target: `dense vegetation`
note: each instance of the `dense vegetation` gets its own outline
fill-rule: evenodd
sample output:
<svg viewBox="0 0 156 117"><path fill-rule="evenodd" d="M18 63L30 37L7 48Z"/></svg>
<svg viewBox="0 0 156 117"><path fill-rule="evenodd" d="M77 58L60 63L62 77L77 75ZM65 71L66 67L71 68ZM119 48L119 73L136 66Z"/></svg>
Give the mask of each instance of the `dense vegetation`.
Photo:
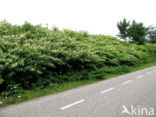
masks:
<svg viewBox="0 0 156 117"><path fill-rule="evenodd" d="M147 38L148 38L147 42L151 43L156 44L156 27L152 26L149 26L147 29Z"/></svg>
<svg viewBox="0 0 156 117"><path fill-rule="evenodd" d="M0 25L0 88L0 92L1 96L10 96L17 93L22 92L23 89L27 89L42 88L53 85L71 81L84 80L98 78L96 79L101 79L105 78L105 75L108 74L120 72L127 72L131 66L136 66L140 64L146 63L152 57L156 57L156 46L148 44L142 45L138 45L121 41L114 37L101 35L91 35L85 32L78 32L67 30L59 31L56 27L51 30L42 27L38 25L34 26L26 22L23 26L12 25L4 21Z"/></svg>
<svg viewBox="0 0 156 117"><path fill-rule="evenodd" d="M137 23L135 20L131 23L125 19L122 20L124 21L120 21L117 25L117 26L119 30L119 34L118 36L127 41L128 41L141 45L145 43L146 41L147 29L148 28L144 27L143 23Z"/></svg>

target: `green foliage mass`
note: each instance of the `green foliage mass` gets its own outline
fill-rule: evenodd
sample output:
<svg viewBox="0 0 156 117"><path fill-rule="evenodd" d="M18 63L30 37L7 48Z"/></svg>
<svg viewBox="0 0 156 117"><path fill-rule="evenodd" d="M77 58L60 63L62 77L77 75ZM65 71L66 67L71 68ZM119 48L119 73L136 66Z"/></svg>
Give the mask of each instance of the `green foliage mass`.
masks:
<svg viewBox="0 0 156 117"><path fill-rule="evenodd" d="M62 83L71 81L92 79L95 78L101 78L105 76L105 74L115 72L122 72L126 71L128 66L135 66L146 62L149 58L149 53L155 56L156 54L156 46L148 45L144 45L140 46L135 44L127 43L118 40L114 37L101 35L91 35L85 32L78 32L67 30L59 31L56 27L51 30L44 28L39 25L34 26L27 22L20 26L10 24L5 21L0 24L0 89L0 93L4 95L9 94L4 92L10 90L10 86L16 86L18 90L13 91L12 95L16 92L21 92L19 88L24 89L30 89L38 87L43 88L47 86L52 83Z"/></svg>
<svg viewBox="0 0 156 117"><path fill-rule="evenodd" d="M128 21L124 18L122 22L121 20L118 24L117 22L117 26L119 30L119 35L118 36L126 41L127 41L128 33L129 33L130 21Z"/></svg>
<svg viewBox="0 0 156 117"><path fill-rule="evenodd" d="M133 22L130 28L129 29L129 35L131 40L135 43L140 44L144 44L145 42L145 37L147 34L146 29L143 25L142 23L138 23L134 21Z"/></svg>
<svg viewBox="0 0 156 117"><path fill-rule="evenodd" d="M148 36L148 42L155 44L156 44L156 27L150 26L147 28L147 34L148 32L147 38Z"/></svg>
<svg viewBox="0 0 156 117"><path fill-rule="evenodd" d="M120 21L117 25L117 26L119 30L119 35L117 35L126 41L127 41L127 39L132 42L137 44L142 45L144 44L146 40L145 38L147 34L147 30L144 26L143 23L137 23L135 20L131 23L125 19L122 20L124 21Z"/></svg>

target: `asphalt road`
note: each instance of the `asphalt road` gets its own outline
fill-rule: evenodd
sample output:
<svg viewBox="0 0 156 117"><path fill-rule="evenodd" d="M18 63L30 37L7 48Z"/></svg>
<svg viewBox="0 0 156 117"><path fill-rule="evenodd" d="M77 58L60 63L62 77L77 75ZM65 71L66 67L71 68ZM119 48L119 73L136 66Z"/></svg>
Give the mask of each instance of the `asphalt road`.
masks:
<svg viewBox="0 0 156 117"><path fill-rule="evenodd" d="M63 93L54 94L19 104L9 106L5 108L0 108L0 117L156 117L156 66L124 75L113 78L99 82L89 85L62 92Z"/></svg>

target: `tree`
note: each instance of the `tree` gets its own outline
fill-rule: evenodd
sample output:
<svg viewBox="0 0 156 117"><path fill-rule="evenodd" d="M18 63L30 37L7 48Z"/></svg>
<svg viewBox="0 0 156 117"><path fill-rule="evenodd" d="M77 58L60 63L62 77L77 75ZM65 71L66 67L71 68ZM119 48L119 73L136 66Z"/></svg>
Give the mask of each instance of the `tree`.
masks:
<svg viewBox="0 0 156 117"><path fill-rule="evenodd" d="M148 42L155 44L156 44L156 27L150 26L147 28L147 32L148 36L147 34L148 40Z"/></svg>
<svg viewBox="0 0 156 117"><path fill-rule="evenodd" d="M146 29L143 25L143 23L138 23L134 20L131 24L129 20L127 23L126 19L123 19L123 21L120 21L117 25L117 26L119 30L120 31L118 36L125 40L126 42L127 40L127 39L134 43L140 44L144 44L145 42L145 37L147 33L146 34Z"/></svg>
<svg viewBox="0 0 156 117"><path fill-rule="evenodd" d="M128 21L125 19L122 20L124 21L120 21L117 25L118 28L120 32L119 31L120 34L118 36L126 41L127 41L128 34L128 30L130 25L130 21Z"/></svg>
<svg viewBox="0 0 156 117"><path fill-rule="evenodd" d="M143 23L138 23L135 21L133 21L129 29L129 34L128 35L131 41L138 44L144 44L146 40L145 37L147 33L146 34L146 29L143 25Z"/></svg>

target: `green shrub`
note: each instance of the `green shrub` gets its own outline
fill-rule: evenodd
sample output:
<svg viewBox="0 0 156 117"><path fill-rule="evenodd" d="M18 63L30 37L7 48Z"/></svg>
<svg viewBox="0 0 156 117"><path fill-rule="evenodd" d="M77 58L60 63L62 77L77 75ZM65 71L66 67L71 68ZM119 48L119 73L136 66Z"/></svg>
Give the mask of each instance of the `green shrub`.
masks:
<svg viewBox="0 0 156 117"><path fill-rule="evenodd" d="M99 79L103 79L106 74L109 73L126 72L128 66L134 66L146 62L151 54L156 57L156 47L148 44L143 46L123 42L116 39L115 37L99 35L91 35L84 32L76 32L68 30L60 31L55 28L53 30L49 30L38 25L34 26L26 22L26 23L21 26L12 25L6 22L2 22L0 25L0 89L0 93L4 92L6 91L5 95L9 95L8 92L8 87L19 84L21 89L43 88L51 84L55 84L67 82L71 81L92 79L96 78Z"/></svg>
<svg viewBox="0 0 156 117"><path fill-rule="evenodd" d="M6 97L16 95L21 94L23 91L19 84L13 85L9 84L7 87L6 91L3 91L1 94L1 96Z"/></svg>

